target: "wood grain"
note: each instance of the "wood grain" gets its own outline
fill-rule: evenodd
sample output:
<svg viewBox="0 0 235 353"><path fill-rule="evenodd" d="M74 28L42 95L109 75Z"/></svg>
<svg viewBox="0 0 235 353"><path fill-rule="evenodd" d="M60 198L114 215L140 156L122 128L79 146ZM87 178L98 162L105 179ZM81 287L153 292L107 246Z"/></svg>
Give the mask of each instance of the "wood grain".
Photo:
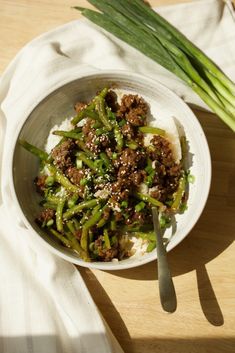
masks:
<svg viewBox="0 0 235 353"><path fill-rule="evenodd" d="M178 300L178 308L174 314L168 315L161 310L157 286L157 278L156 263L151 263L136 269L115 272L93 271L83 268L79 269L98 307L126 353L226 353L233 353L235 349L235 280L235 246L234 242L235 234L235 144L234 135L215 115L194 111L200 121L207 137L212 157L213 169L213 176L210 194L205 210L197 224L185 240L169 254L169 261L173 274ZM19 0L0 0L0 45L1 49L0 62L0 74L4 70L10 61L21 48L25 44L36 36L57 26L78 18L79 14L69 8L74 5L85 5L87 1L77 0L39 0L35 1ZM153 5L171 4L180 2L176 0L157 0L149 2Z"/></svg>

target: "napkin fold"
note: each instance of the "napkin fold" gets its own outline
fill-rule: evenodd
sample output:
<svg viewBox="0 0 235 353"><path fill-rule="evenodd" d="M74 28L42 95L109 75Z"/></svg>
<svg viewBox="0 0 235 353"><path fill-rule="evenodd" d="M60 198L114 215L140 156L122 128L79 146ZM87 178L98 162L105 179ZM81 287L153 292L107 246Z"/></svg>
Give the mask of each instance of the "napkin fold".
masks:
<svg viewBox="0 0 235 353"><path fill-rule="evenodd" d="M5 353L57 353L61 352L72 353L121 353L122 350L101 317L76 267L53 255L39 245L35 246L31 240L29 232L18 218L11 200L9 184L11 141L17 132L17 127L40 101L56 88L68 82L94 70L112 69L127 70L143 74L159 81L167 86L189 102L205 108L205 104L181 81L163 68L124 43L84 20L79 20L64 25L35 39L23 48L9 66L0 80L0 127L1 189L2 203L0 207L1 240L0 255L0 296L1 306L0 329L0 352ZM157 10L191 39L213 59L231 78L235 80L235 18L231 1L211 0L202 0L184 4L159 8Z"/></svg>

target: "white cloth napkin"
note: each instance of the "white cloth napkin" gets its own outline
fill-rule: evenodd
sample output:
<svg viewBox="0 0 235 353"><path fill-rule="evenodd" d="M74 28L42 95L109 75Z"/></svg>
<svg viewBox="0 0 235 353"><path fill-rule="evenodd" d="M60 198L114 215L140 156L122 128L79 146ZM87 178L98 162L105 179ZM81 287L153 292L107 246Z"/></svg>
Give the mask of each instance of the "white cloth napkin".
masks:
<svg viewBox="0 0 235 353"><path fill-rule="evenodd" d="M32 110L42 98L61 85L93 69L120 69L138 72L162 82L188 101L203 107L205 106L184 84L171 74L152 61L107 33L84 21L74 21L41 36L24 47L9 66L0 80L0 130L1 138L0 159L4 148L1 168L2 204L0 208L1 235L0 258L0 352L5 353L57 353L61 352L72 353L121 353L122 350L101 318L79 273L74 266L49 253L46 249L31 244L30 234L17 220L11 200L8 186L10 142L15 133L17 126ZM231 78L235 78L235 21L231 1L223 2L219 0L204 0L157 9L159 12L173 23L212 57Z"/></svg>

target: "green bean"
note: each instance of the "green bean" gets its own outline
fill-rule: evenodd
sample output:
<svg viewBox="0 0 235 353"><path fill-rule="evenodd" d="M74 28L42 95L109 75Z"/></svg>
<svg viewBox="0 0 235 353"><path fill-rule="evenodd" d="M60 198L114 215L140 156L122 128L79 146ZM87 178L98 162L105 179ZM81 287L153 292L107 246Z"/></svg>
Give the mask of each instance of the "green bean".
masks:
<svg viewBox="0 0 235 353"><path fill-rule="evenodd" d="M92 229L89 229L88 234L88 238L89 244L94 241L94 235L91 230Z"/></svg>
<svg viewBox="0 0 235 353"><path fill-rule="evenodd" d="M102 209L100 209L90 217L90 218L85 224L84 222L83 229L87 229L87 230L98 223L98 222L102 216L103 211L103 207Z"/></svg>
<svg viewBox="0 0 235 353"><path fill-rule="evenodd" d="M79 198L79 195L78 194L74 194L68 201L68 207L70 208L74 207L77 202Z"/></svg>
<svg viewBox="0 0 235 353"><path fill-rule="evenodd" d="M48 208L56 210L57 208L57 204L56 204L49 202L44 202L41 204L44 208Z"/></svg>
<svg viewBox="0 0 235 353"><path fill-rule="evenodd" d="M137 192L133 195L140 200L147 202L155 206L160 207L164 206L163 203L148 195L140 193L141 192Z"/></svg>
<svg viewBox="0 0 235 353"><path fill-rule="evenodd" d="M126 144L126 146L133 150L136 150L139 146L135 141L131 140L132 141L127 141Z"/></svg>
<svg viewBox="0 0 235 353"><path fill-rule="evenodd" d="M53 195L48 195L47 197L46 195L46 200L49 202L53 203L57 205L59 203L60 199L60 198Z"/></svg>
<svg viewBox="0 0 235 353"><path fill-rule="evenodd" d="M100 155L101 160L103 161L105 166L106 166L106 168L110 170L111 168L112 170L112 165L110 161L110 160L105 152L101 152Z"/></svg>
<svg viewBox="0 0 235 353"><path fill-rule="evenodd" d="M65 246L70 248L71 246L71 244L69 240L54 229L52 228L50 228L49 231L58 239L62 242Z"/></svg>
<svg viewBox="0 0 235 353"><path fill-rule="evenodd" d="M110 223L110 229L113 231L117 229L117 227L116 220L114 219L112 219Z"/></svg>
<svg viewBox="0 0 235 353"><path fill-rule="evenodd" d="M95 97L93 101L84 109L80 112L79 111L78 115L73 118L71 122L74 126L75 125L82 120L87 117L91 118L95 120L99 120L99 115L94 111L95 109L95 100L97 97ZM108 92L108 90L109 89L105 88L97 95L99 96L104 99Z"/></svg>
<svg viewBox="0 0 235 353"><path fill-rule="evenodd" d="M108 220L104 218L101 218L97 224L97 228L101 228L106 224Z"/></svg>
<svg viewBox="0 0 235 353"><path fill-rule="evenodd" d="M103 97L99 96L98 95L95 99L95 104L97 112L98 112L100 121L101 121L108 131L110 131L112 130L112 126L109 121L106 112L105 105L105 101Z"/></svg>
<svg viewBox="0 0 235 353"><path fill-rule="evenodd" d="M153 241L149 242L149 243L146 250L148 253L152 251L156 248L156 241Z"/></svg>
<svg viewBox="0 0 235 353"><path fill-rule="evenodd" d="M87 212L83 214L82 218L80 220L80 224L83 225L89 218L91 212L90 211L89 209Z"/></svg>
<svg viewBox="0 0 235 353"><path fill-rule="evenodd" d="M112 236L111 239L110 243L113 247L113 245L118 243L118 239L116 235Z"/></svg>
<svg viewBox="0 0 235 353"><path fill-rule="evenodd" d="M44 151L31 144L24 140L19 140L20 145L24 147L25 149L39 158L40 160L45 161L48 159L49 155Z"/></svg>
<svg viewBox="0 0 235 353"><path fill-rule="evenodd" d="M95 132L96 136L99 136L108 132L106 128L102 127L97 129L96 130Z"/></svg>
<svg viewBox="0 0 235 353"><path fill-rule="evenodd" d="M139 127L139 131L143 132L144 133L156 134L159 135L164 136L165 134L165 130L159 128L148 126L141 126L143 127Z"/></svg>
<svg viewBox="0 0 235 353"><path fill-rule="evenodd" d="M56 179L52 176L47 176L46 180L45 181L46 186L52 186L54 184L55 180Z"/></svg>
<svg viewBox="0 0 235 353"><path fill-rule="evenodd" d="M74 222L75 230L79 230L80 229L80 225L77 219L75 217L73 218L72 219L73 224Z"/></svg>
<svg viewBox="0 0 235 353"><path fill-rule="evenodd" d="M94 120L98 120L99 118L98 114L94 111L93 110L95 107L93 103L86 108L79 112L71 121L72 124L75 125L81 121L85 118L89 117L90 118Z"/></svg>
<svg viewBox="0 0 235 353"><path fill-rule="evenodd" d="M149 232L136 232L136 237L139 237L145 240L154 241L156 241L156 236L155 232L151 232L153 231Z"/></svg>
<svg viewBox="0 0 235 353"><path fill-rule="evenodd" d="M66 200L65 198L61 198L59 201L58 206L57 204L56 215L56 225L57 229L59 232L63 232L63 219L62 217L63 213L63 209L65 205Z"/></svg>
<svg viewBox="0 0 235 353"><path fill-rule="evenodd" d="M76 143L80 149L86 153L89 157L93 158L94 156L94 154L88 149L86 147L85 143L81 140L77 140Z"/></svg>
<svg viewBox="0 0 235 353"><path fill-rule="evenodd" d="M88 157L86 155L84 152L79 152L76 154L79 159L83 161L83 163L87 165L88 167L94 171L97 171L97 169L93 161Z"/></svg>
<svg viewBox="0 0 235 353"><path fill-rule="evenodd" d="M105 246L108 250L109 249L111 248L109 236L108 231L105 227L103 234L103 235Z"/></svg>
<svg viewBox="0 0 235 353"><path fill-rule="evenodd" d="M114 135L117 145L118 152L119 151L121 151L123 147L124 141L123 142L123 137L121 133L118 125L117 124L114 128Z"/></svg>
<svg viewBox="0 0 235 353"><path fill-rule="evenodd" d="M81 139L81 133L78 133L73 131L69 131L55 130L57 131L53 131L53 135L61 136L64 137L73 139L77 140Z"/></svg>
<svg viewBox="0 0 235 353"><path fill-rule="evenodd" d="M95 215L93 214L97 213L97 211L99 211L101 207L101 205L99 204L93 208L91 214L91 215Z"/></svg>
<svg viewBox="0 0 235 353"><path fill-rule="evenodd" d="M84 251L84 250L79 243L75 236L71 233L67 232L66 234L68 238L71 243L71 246L78 254L84 261L90 261L90 259L87 251Z"/></svg>
<svg viewBox="0 0 235 353"><path fill-rule="evenodd" d="M173 198L174 200L172 206L171 204L171 208L173 211L177 211L179 209L183 195L184 195L186 186L186 178L184 174L180 179L178 188L176 192L174 193Z"/></svg>
<svg viewBox="0 0 235 353"><path fill-rule="evenodd" d="M181 136L180 140L182 155L181 159L181 163L184 167L186 159L187 155L187 141L185 136Z"/></svg>
<svg viewBox="0 0 235 353"><path fill-rule="evenodd" d="M82 234L80 242L82 249L86 251L87 253L88 251L88 229L83 228L82 230Z"/></svg>
<svg viewBox="0 0 235 353"><path fill-rule="evenodd" d="M71 218L76 214L82 211L83 209L92 208L98 204L99 202L99 200L97 199L91 199L93 200L85 201L84 201L75 206L68 210L63 214L63 219L66 220L70 219Z"/></svg>
<svg viewBox="0 0 235 353"><path fill-rule="evenodd" d="M79 188L70 182L68 178L63 175L56 167L51 164L46 164L46 165L51 173L52 173L55 178L56 181L60 184L66 189L71 192L76 193L79 191Z"/></svg>
<svg viewBox="0 0 235 353"><path fill-rule="evenodd" d="M70 222L69 220L66 224L70 232L74 235L76 231L75 227L73 223L74 222L70 220Z"/></svg>

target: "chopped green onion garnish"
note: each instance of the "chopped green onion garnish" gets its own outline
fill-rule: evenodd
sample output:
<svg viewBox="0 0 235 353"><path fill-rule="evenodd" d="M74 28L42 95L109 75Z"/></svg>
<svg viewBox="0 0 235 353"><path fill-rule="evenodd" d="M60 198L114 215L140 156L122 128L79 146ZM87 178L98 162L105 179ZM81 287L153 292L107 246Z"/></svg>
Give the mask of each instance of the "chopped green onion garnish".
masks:
<svg viewBox="0 0 235 353"><path fill-rule="evenodd" d="M126 201L122 201L121 203L121 207L126 208L128 207L128 202Z"/></svg>
<svg viewBox="0 0 235 353"><path fill-rule="evenodd" d="M191 174L190 173L187 177L187 180L188 182L193 184L195 181L195 176Z"/></svg>
<svg viewBox="0 0 235 353"><path fill-rule="evenodd" d="M46 223L47 227L53 226L52 225L54 224L54 220L52 219L51 219Z"/></svg>
<svg viewBox="0 0 235 353"><path fill-rule="evenodd" d="M52 176L48 176L45 181L45 184L48 186L52 186L54 184L55 180L56 179Z"/></svg>
<svg viewBox="0 0 235 353"><path fill-rule="evenodd" d="M142 201L140 202L135 206L135 210L138 212L139 212L144 209L146 204Z"/></svg>
<svg viewBox="0 0 235 353"><path fill-rule="evenodd" d="M85 178L82 178L80 181L80 185L83 186L87 184L88 182L89 181Z"/></svg>
<svg viewBox="0 0 235 353"><path fill-rule="evenodd" d="M120 127L122 127L127 123L126 120L123 119L118 123Z"/></svg>
<svg viewBox="0 0 235 353"><path fill-rule="evenodd" d="M77 169L82 169L83 165L83 164L82 160L81 160L77 158L76 161L76 165Z"/></svg>

